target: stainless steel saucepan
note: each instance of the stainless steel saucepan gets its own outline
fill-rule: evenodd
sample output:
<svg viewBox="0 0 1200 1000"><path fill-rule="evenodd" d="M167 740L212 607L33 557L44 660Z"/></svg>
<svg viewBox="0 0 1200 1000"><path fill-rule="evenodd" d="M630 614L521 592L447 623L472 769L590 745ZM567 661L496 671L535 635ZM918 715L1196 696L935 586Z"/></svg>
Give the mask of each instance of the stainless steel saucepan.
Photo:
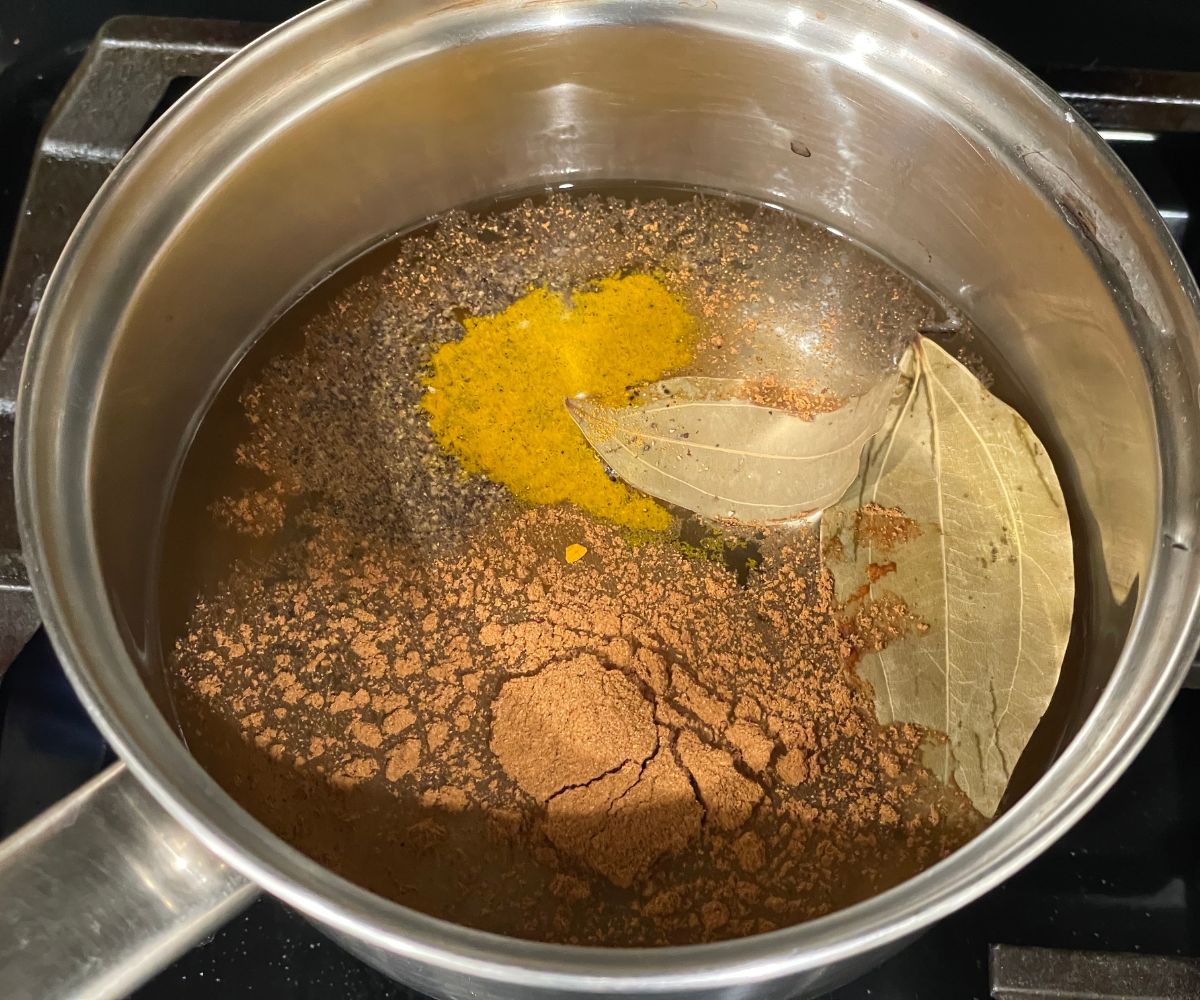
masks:
<svg viewBox="0 0 1200 1000"><path fill-rule="evenodd" d="M77 229L45 293L29 350L18 409L16 475L24 550L44 620L79 694L124 763L0 847L0 980L5 997L105 996L126 990L247 901L258 886L295 906L367 962L420 989L446 998L653 994L664 997L780 997L826 989L872 965L924 927L976 898L1046 848L1113 783L1168 707L1197 641L1200 372L1197 291L1166 231L1137 185L1095 134L1044 86L987 44L918 5L890 0L331 0L254 43L182 99L119 166ZM793 208L876 248L968 313L988 336L1033 412L1075 506L1083 675L1056 719L1064 739L1041 779L983 834L934 868L878 897L802 925L731 943L654 950L604 950L513 941L433 919L360 889L305 858L250 817L194 762L179 737L165 693L153 606L164 507L185 446L218 385L279 309L378 236L460 204L550 182L638 179L734 192Z"/></svg>

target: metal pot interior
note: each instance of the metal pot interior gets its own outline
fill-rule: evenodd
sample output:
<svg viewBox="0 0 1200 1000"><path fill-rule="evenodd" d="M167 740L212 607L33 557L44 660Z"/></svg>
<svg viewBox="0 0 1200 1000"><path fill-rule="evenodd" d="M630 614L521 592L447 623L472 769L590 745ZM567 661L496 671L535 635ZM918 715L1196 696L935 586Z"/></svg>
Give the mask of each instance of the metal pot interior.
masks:
<svg viewBox="0 0 1200 1000"><path fill-rule="evenodd" d="M90 471L97 550L111 595L147 680L157 688L161 672L154 609L157 525L183 449L217 384L273 316L328 272L383 236L449 208L550 182L636 179L727 191L783 205L861 240L964 310L993 344L1022 398L1011 400L1033 415L1073 496L1083 584L1080 606L1083 673L1053 721L1064 737L1078 728L1110 673L1124 639L1153 542L1157 451L1146 384L1127 322L1088 246L1055 203L1031 183L1029 164L1012 144L990 139L957 92L905 92L912 82L889 75L918 72L934 37L885 42L873 30L798 18L790 39L715 37L703 17L679 16L680 23L578 25L583 18L544 10L490 25L482 10L475 20L483 37L423 57L370 36L325 65L292 65L295 75L270 96L270 120L246 107L195 107L192 112L223 120L208 134L185 137L207 164L162 164L182 176L157 176L160 240L137 247L141 266L108 352Z"/></svg>
<svg viewBox="0 0 1200 1000"><path fill-rule="evenodd" d="M135 755L167 761L171 712L162 677L154 597L164 511L184 450L216 388L271 319L334 268L382 237L449 208L547 183L632 179L726 191L779 204L833 227L880 253L972 318L1006 376L1007 392L1049 447L1072 505L1079 582L1070 671L1017 782L1027 788L1087 721L1119 663L1164 528L1163 407L1187 405L1155 388L1171 362L1191 371L1195 315L1164 250L1163 232L1091 131L998 56L940 19L898 4L731 2L705 6L591 0L587 3L449 5L337 2L272 35L181 103L143 142L91 214L57 276L36 336L35 390L26 401L30 509L45 573L92 705ZM169 783L182 773L168 761L154 765ZM1143 659L1128 671L1159 669Z"/></svg>

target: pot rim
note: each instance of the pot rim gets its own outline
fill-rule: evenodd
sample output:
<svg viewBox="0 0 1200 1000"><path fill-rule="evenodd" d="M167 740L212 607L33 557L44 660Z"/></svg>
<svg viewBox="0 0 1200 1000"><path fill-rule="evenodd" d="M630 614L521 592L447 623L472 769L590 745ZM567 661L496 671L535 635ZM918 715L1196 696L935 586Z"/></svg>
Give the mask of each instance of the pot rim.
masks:
<svg viewBox="0 0 1200 1000"><path fill-rule="evenodd" d="M201 768L178 739L153 747L147 734L167 722L142 718L88 666L95 653L45 541L58 525L48 515L44 484L34 473L41 459L30 427L44 381L68 335L55 326L62 303L85 274L98 223L131 186L135 169L169 131L186 127L190 107L300 37L370 4L373 0L329 0L263 36L207 77L154 126L112 174L74 232L52 276L34 327L19 394L15 451L18 517L32 587L67 674L92 718L131 770L178 821L218 856L268 891L338 932L418 962L495 981L560 990L589 989L612 993L743 985L829 965L909 936L983 894L1047 848L1111 786L1163 717L1200 641L1200 567L1194 550L1195 516L1178 498L1200 494L1200 475L1185 462L1161 459L1196 447L1200 433L1176 419L1192 388L1183 372L1155 372L1166 389L1154 392L1154 417L1160 444L1160 504L1156 548L1130 632L1112 676L1145 673L1135 697L1116 696L1111 681L1081 730L1035 786L989 828L944 860L900 885L840 911L767 934L710 944L641 949L572 946L525 941L462 926L415 911L362 889L307 858L253 819ZM1180 254L1150 202L1102 140L1086 125L1077 134L1119 176L1128 201L1126 208L1155 236L1150 252L1178 281L1170 293L1180 311L1196 322L1199 296ZM880 0L887 15L950 38L1052 108L1069 116L1069 108L1056 94L995 47L943 16L907 0ZM93 545L85 557L88 583L103 590ZM760 5L763 0L722 0L723 14ZM1200 345L1199 323L1176 332ZM1150 608L1170 608L1178 619L1166 624ZM519 9L515 0L493 0L486 8ZM1163 666L1156 671L1146 666L1148 648ZM479 3L459 6L454 16L469 16ZM1178 538L1189 541L1188 551L1169 544Z"/></svg>

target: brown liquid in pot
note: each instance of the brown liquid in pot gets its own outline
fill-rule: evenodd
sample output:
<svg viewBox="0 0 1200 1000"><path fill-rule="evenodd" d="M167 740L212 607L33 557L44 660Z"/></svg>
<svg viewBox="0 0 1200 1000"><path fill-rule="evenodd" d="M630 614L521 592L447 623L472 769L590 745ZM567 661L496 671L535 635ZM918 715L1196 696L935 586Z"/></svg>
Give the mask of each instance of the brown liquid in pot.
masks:
<svg viewBox="0 0 1200 1000"><path fill-rule="evenodd" d="M747 572L744 549L715 562L669 544L636 540L570 507L524 508L487 480L464 478L428 433L419 380L434 345L461 335L460 316L501 310L533 282L569 290L601 275L656 268L684 253L695 264L696 288L717 289L771 240L793 249L797 268L832 279L847 307L912 328L935 311L914 283L846 241L778 211L638 186L634 191L560 195L459 214L378 247L320 286L269 330L216 398L186 459L168 526L161 591L162 639L184 734L194 755L245 808L308 855L370 889L437 916L519 937L609 945L674 944L751 934L814 917L890 887L948 854L983 825L958 791L941 785L919 766L919 729L879 726L848 661L839 618L818 569L814 540L799 536L757 538L755 569ZM589 551L577 564L562 558L571 543Z"/></svg>

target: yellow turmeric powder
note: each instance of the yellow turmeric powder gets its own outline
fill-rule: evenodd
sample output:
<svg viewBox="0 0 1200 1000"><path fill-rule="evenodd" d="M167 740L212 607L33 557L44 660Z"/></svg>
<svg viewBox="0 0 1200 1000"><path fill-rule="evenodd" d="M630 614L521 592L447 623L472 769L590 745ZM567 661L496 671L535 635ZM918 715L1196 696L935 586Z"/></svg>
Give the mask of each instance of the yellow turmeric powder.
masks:
<svg viewBox="0 0 1200 1000"><path fill-rule="evenodd" d="M681 300L650 274L603 278L590 289L574 292L569 302L547 289L533 289L499 313L464 319L465 333L460 341L443 345L434 353L422 403L436 438L470 472L507 486L517 498L536 504L570 502L594 515L636 530L663 530L671 524L668 512L649 498L610 478L564 407L564 399L584 394L613 406L627 401L629 387L658 379L692 360L696 339L695 322Z"/></svg>

